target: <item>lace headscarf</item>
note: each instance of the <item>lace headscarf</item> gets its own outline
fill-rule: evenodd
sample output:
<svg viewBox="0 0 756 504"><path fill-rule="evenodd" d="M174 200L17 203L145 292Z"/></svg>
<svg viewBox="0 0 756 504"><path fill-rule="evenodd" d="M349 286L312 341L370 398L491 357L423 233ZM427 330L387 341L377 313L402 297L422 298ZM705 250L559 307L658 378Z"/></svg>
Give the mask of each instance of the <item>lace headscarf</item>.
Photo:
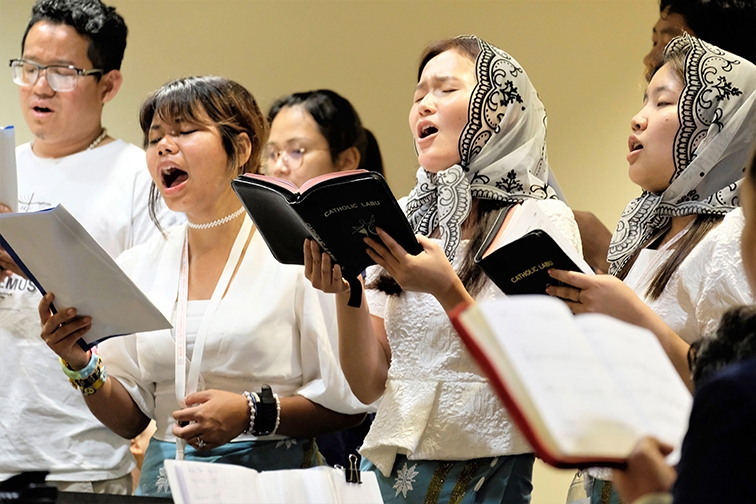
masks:
<svg viewBox="0 0 756 504"><path fill-rule="evenodd" d="M674 54L685 54L685 84L679 100L678 111L680 127L675 137L673 147L674 171L670 186L660 194L645 192L627 205L618 224L609 249L610 274L616 274L622 270L638 249L646 245L651 238L668 225L674 216L701 215L724 215L738 205L737 189L743 178L755 131L756 115L756 65L694 37L685 34L670 41L665 50L665 62Z"/></svg>
<svg viewBox="0 0 756 504"><path fill-rule="evenodd" d="M408 219L416 233L428 235L438 227L446 256L452 259L461 238L461 227L471 210L473 198L487 199L515 203L528 198L556 198L556 194L548 184L548 165L546 149L546 113L543 105L524 71L510 55L474 36L463 36L477 41L480 51L475 62L476 84L472 92L468 112L468 121L460 136L458 148L461 162L437 173L431 173L420 167L417 173L416 185L409 195L406 208Z"/></svg>

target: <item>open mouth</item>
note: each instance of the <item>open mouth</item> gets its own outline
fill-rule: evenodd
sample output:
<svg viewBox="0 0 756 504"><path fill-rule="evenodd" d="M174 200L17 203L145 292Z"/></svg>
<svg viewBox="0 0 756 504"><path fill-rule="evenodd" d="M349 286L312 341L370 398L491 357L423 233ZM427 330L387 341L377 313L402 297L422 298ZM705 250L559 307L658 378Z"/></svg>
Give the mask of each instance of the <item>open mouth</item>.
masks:
<svg viewBox="0 0 756 504"><path fill-rule="evenodd" d="M422 139L434 134L438 132L438 130L435 126L429 125L423 128L420 134L420 139Z"/></svg>
<svg viewBox="0 0 756 504"><path fill-rule="evenodd" d="M188 174L184 171L174 167L170 167L163 170L162 175L164 187L169 188L179 185L184 182L188 179Z"/></svg>
<svg viewBox="0 0 756 504"><path fill-rule="evenodd" d="M44 107L33 107L33 109L35 112L42 113L47 113L52 112L52 110L48 108Z"/></svg>

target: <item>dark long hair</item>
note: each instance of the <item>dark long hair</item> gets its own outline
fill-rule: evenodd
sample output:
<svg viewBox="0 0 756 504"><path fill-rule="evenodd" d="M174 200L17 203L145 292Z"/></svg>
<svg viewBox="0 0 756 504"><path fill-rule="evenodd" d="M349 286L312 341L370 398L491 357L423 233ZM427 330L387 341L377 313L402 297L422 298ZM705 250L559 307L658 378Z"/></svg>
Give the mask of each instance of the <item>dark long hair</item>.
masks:
<svg viewBox="0 0 756 504"><path fill-rule="evenodd" d="M202 124L209 124L217 128L221 136L222 144L228 158L228 169L238 175L244 173L259 173L261 150L267 138L268 126L266 120L251 93L238 83L222 77L214 76L193 76L169 81L149 96L141 106L139 120L143 132L144 148L148 146L150 128L155 115L168 122L182 120ZM149 215L157 227L162 230L157 215L161 199L154 182L150 187L149 206ZM245 132L250 139L251 149L249 159L244 163L239 163L242 146L238 136Z"/></svg>

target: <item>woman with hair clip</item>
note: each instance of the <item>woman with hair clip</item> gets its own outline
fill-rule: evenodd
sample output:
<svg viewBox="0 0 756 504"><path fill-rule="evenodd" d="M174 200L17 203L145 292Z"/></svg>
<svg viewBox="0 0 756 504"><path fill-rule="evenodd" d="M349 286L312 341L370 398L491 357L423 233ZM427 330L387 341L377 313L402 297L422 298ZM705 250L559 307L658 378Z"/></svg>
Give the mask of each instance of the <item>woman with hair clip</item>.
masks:
<svg viewBox="0 0 756 504"><path fill-rule="evenodd" d="M51 315L52 292L44 297L39 306L43 339L61 358L64 372L81 391L94 415L116 433L129 439L142 431L152 417L158 428L147 449L137 494L165 496L170 494L162 462L170 457L237 464L261 470L307 467L322 464L313 436L354 425L362 420L358 405L340 372L327 329L332 311L323 309L319 293L308 284L301 267L282 265L274 259L229 184L238 174L258 171L260 155L267 133L267 123L251 94L243 86L221 77L187 77L167 83L147 98L140 112L148 165L153 181L153 202L159 192L170 209L187 214L187 224L171 228L149 242L123 253L117 262L177 329L112 338L100 344L99 352L83 352L76 340L91 327L91 317L77 317L75 307Z"/></svg>
<svg viewBox="0 0 756 504"><path fill-rule="evenodd" d="M689 344L714 331L724 312L731 307L753 302L738 251L743 222L742 212L738 209L738 188L741 184L756 123L756 65L694 37L685 35L672 40L666 48L663 63L649 82L641 111L632 118L628 160L630 178L643 189L642 195L629 203L616 229L610 249L611 274L592 277L573 272L553 271L552 276L570 286L551 286L548 292L565 300L575 313L601 312L647 328L654 332L683 379L690 384L690 371L687 360ZM616 493L609 499L608 485L598 482L592 488L594 502L617 502Z"/></svg>
<svg viewBox="0 0 756 504"><path fill-rule="evenodd" d="M336 293L341 363L354 394L365 404L381 398L379 410L361 449L364 470L375 470L385 502L492 502L525 503L530 501L533 454L451 325L446 312L463 302L503 295L482 273L472 260L500 210L532 197L580 251L579 233L570 211L547 185L546 112L526 74L511 56L474 36L465 36L433 43L422 53L409 121L420 163L416 186L402 204L424 250L417 256L410 255L380 229L381 243L366 238L366 249L379 266L368 269L367 286L360 308L348 307L349 286L339 270L314 242L305 242L305 273L317 288Z"/></svg>
<svg viewBox="0 0 756 504"><path fill-rule="evenodd" d="M269 111L270 133L263 154L264 170L266 174L289 180L299 186L308 180L317 176L338 171L362 169L383 173L382 159L376 139L363 125L357 112L348 100L332 90L322 89L286 95L275 101ZM371 422L368 417L363 424L347 430L324 435L317 438L318 447L329 464L349 466L348 455L356 454L363 441Z"/></svg>

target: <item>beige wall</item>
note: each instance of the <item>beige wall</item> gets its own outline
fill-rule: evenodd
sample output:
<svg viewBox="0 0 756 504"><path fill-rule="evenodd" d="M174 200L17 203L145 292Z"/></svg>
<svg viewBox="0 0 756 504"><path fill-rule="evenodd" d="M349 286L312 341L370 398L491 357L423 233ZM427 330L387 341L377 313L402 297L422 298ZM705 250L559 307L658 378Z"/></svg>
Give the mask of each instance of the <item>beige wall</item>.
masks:
<svg viewBox="0 0 756 504"><path fill-rule="evenodd" d="M428 41L463 33L474 33L511 53L528 72L549 112L549 155L552 166L573 208L592 210L612 229L625 205L638 192L627 179L625 159L630 118L641 105L641 59L650 46L650 31L659 11L657 0L361 1L225 1L110 0L124 16L131 31L123 69L125 81L118 97L106 106L104 124L112 134L139 144L142 138L136 120L138 106L147 93L169 79L185 75L213 73L233 78L249 88L265 109L281 94L321 87L331 87L351 100L380 142L390 182L397 196L406 194L413 184L416 165L407 121L418 54ZM20 54L20 41L33 1L24 0L0 0L0 66ZM18 143L31 140L17 104L17 91L6 70L0 80L0 125L16 124ZM562 503L570 476L538 466L534 504Z"/></svg>
<svg viewBox="0 0 756 504"><path fill-rule="evenodd" d="M225 1L112 0L129 24L130 36L123 67L125 82L117 98L105 107L104 125L114 134L138 144L142 141L135 114L144 95L171 78L192 74L214 73L236 79L251 90L265 109L280 94L320 87L332 87L352 101L381 144L390 182L397 196L407 193L413 184L416 165L407 121L418 54L429 40L472 32L511 53L529 74L549 112L549 153L551 165L574 208L593 210L612 229L626 203L638 192L627 179L625 158L630 116L641 106L641 59L650 46L650 30L659 10L657 0L361 1ZM19 56L21 38L33 1L24 0L0 0L0 66L6 67L8 59ZM18 108L16 88L6 72L0 80L0 125L16 124L18 142L31 140Z"/></svg>

